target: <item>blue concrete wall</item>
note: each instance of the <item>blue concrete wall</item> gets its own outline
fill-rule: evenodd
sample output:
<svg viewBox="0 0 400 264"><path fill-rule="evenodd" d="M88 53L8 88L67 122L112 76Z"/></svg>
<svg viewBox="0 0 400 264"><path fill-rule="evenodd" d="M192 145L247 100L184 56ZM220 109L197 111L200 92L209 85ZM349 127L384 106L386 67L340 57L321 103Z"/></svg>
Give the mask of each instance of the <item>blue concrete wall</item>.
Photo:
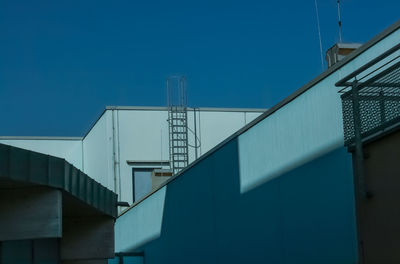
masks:
<svg viewBox="0 0 400 264"><path fill-rule="evenodd" d="M306 264L321 263L357 263L357 251L351 157L343 147L330 152L257 187L241 195L237 140L235 139L193 167L169 184L166 194L162 226L160 237L136 250L144 251L146 264L173 263L302 263Z"/></svg>

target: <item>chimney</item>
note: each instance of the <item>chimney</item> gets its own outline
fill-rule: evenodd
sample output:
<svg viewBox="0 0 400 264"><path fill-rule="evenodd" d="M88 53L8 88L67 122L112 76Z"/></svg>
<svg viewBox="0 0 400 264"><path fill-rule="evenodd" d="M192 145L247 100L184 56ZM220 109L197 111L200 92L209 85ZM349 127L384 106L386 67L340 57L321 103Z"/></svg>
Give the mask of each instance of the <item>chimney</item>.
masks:
<svg viewBox="0 0 400 264"><path fill-rule="evenodd" d="M329 49L327 50L326 55L326 59L328 67L329 68L335 64L340 61L353 51L360 47L363 44L355 43L337 43Z"/></svg>

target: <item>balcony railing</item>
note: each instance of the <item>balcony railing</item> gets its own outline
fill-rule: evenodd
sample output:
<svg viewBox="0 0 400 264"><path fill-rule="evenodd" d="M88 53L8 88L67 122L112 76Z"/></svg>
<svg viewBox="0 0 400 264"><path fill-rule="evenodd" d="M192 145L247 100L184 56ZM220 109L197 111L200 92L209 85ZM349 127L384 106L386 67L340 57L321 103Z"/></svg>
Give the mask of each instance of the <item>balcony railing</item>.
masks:
<svg viewBox="0 0 400 264"><path fill-rule="evenodd" d="M341 93L343 116L344 138L346 147L355 143L356 129L357 125L361 136L361 140L364 140L400 124L400 44L399 44L357 70L337 83L337 86L343 86Z"/></svg>

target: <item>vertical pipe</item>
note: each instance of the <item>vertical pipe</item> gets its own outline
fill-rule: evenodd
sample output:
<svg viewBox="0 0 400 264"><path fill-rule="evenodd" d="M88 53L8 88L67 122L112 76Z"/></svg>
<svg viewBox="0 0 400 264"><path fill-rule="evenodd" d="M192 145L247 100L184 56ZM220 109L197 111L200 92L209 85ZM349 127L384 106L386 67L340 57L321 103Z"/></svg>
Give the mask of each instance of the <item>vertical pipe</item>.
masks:
<svg viewBox="0 0 400 264"><path fill-rule="evenodd" d="M118 182L119 194L118 194L121 200L122 192L121 183L121 179L120 156L120 135L119 116L119 112L117 109L117 131L116 135L117 137L117 148L118 152L117 159L118 168L117 166L118 172Z"/></svg>
<svg viewBox="0 0 400 264"><path fill-rule="evenodd" d="M194 116L194 129L195 145L195 159L196 161L198 157L198 153L197 148L198 150L197 141L197 124L196 113L196 109L194 106L193 110Z"/></svg>
<svg viewBox="0 0 400 264"><path fill-rule="evenodd" d="M136 177L135 172L136 174L137 169L133 168L132 169L132 194L133 192L132 200L132 204L134 204L136 200L136 194L135 196L136 190L135 181Z"/></svg>
<svg viewBox="0 0 400 264"><path fill-rule="evenodd" d="M115 124L114 109L110 111L112 111L112 135L113 153L113 170L114 178L113 176L114 184L114 192L118 194L119 194L117 191L117 176L116 151L116 147L115 130Z"/></svg>
<svg viewBox="0 0 400 264"><path fill-rule="evenodd" d="M82 167L82 171L85 172L84 161L84 137L81 141L81 151L82 155L81 160Z"/></svg>
<svg viewBox="0 0 400 264"><path fill-rule="evenodd" d="M353 118L355 142L356 170L356 174L358 177L358 182L360 189L359 188L360 194L359 192L360 197L364 198L366 193L365 178L364 165L364 161L362 141L362 125L360 113L360 105L358 85L358 81L356 80L352 83Z"/></svg>
<svg viewBox="0 0 400 264"><path fill-rule="evenodd" d="M362 126L360 112L360 104L359 95L358 82L356 79L352 84L352 100L353 118L355 145L355 152L353 153L353 157L355 192L356 213L358 246L358 250L359 262L360 264L364 263L364 254L361 221L363 207L362 204L366 196L365 176L364 167L364 161L362 141Z"/></svg>
<svg viewBox="0 0 400 264"><path fill-rule="evenodd" d="M162 168L163 164L162 166L163 154L163 130L161 127L160 132L160 162L161 160L160 165Z"/></svg>
<svg viewBox="0 0 400 264"><path fill-rule="evenodd" d="M200 107L198 111L199 115L199 139L200 147L199 145L200 155L202 155L202 142L201 127L201 111Z"/></svg>

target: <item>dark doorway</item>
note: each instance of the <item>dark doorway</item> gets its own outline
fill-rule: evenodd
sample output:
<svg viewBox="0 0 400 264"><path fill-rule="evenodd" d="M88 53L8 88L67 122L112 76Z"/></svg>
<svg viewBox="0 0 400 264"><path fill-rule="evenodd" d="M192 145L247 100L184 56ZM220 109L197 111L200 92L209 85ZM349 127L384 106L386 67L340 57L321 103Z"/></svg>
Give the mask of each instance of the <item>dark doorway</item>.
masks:
<svg viewBox="0 0 400 264"><path fill-rule="evenodd" d="M365 153L365 178L366 190L369 191L369 198L361 200L359 210L360 228L365 264L383 264L400 263L400 132L396 132L381 138L368 144L364 147Z"/></svg>

